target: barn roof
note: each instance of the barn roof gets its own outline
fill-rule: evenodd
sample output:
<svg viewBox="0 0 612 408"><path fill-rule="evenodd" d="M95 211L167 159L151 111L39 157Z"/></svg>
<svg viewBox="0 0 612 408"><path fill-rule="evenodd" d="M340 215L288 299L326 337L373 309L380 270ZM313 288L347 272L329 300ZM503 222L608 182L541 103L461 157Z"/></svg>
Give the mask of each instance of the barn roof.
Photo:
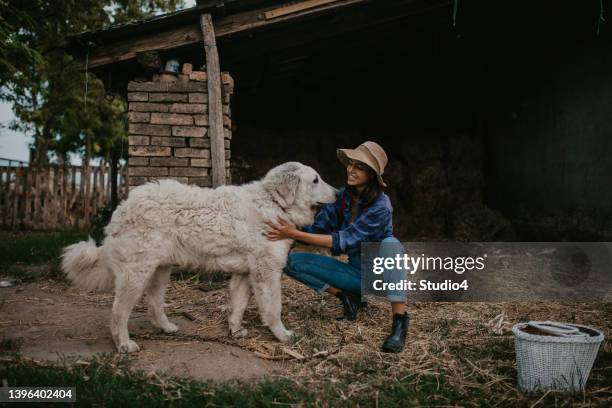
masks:
<svg viewBox="0 0 612 408"><path fill-rule="evenodd" d="M203 1L193 7L151 17L144 19L114 24L103 29L82 32L70 37L69 40L75 51L84 46L89 42L96 44L106 44L118 41L133 36L146 34L198 21L198 17L203 13L210 13L216 16L222 16L228 14L233 14L244 11L263 6L263 5L282 4L284 0L226 0L224 1Z"/></svg>
<svg viewBox="0 0 612 408"><path fill-rule="evenodd" d="M278 57L288 66L275 66L280 71L298 71L307 57L317 47L315 53L326 47L329 40L336 40L335 45L352 43L354 49L364 42L415 24L415 16L442 10L445 19L450 18L453 0L306 0L289 2L281 0L228 0L224 1L202 1L195 7L154 17L150 19L112 26L103 30L82 33L69 39L69 52L82 60L84 66L87 58L87 69L96 74L111 88L119 88L139 73L139 67L135 60L138 53L155 50L183 61L192 61L197 68L203 59L202 35L198 17L205 12L213 15L213 22L221 59L222 69L233 71L241 69L237 65L252 64L253 60L263 55L282 54L286 50L299 48L301 50Z"/></svg>

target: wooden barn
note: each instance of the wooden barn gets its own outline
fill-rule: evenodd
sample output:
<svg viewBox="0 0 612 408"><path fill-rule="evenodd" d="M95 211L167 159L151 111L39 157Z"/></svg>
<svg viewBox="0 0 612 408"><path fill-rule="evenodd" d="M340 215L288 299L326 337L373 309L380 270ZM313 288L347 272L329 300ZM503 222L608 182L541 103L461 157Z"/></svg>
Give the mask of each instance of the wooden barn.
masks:
<svg viewBox="0 0 612 408"><path fill-rule="evenodd" d="M376 140L389 152L390 162L386 175L395 209L396 235L408 239L508 240L607 239L612 236L612 46L611 27L603 20L599 2L505 2L470 0L308 0L291 2L274 0L199 1L196 7L71 38L71 52L83 60L83 68L103 79L107 91L126 97L129 103L130 133L129 185L134 186L153 179L167 177L203 186L238 183L259 177L273 165L294 159L317 168L326 179L339 186L343 180L342 170L334 156L336 147L354 147L366 140ZM178 66L179 73L167 74L168 63Z"/></svg>

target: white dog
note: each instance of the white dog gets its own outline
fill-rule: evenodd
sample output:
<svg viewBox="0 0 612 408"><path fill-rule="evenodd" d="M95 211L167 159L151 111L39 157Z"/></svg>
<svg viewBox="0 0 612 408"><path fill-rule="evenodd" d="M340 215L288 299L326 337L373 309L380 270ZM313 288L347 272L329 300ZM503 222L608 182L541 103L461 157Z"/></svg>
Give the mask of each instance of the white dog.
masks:
<svg viewBox="0 0 612 408"><path fill-rule="evenodd" d="M178 327L169 321L164 311L164 295L173 264L188 267L200 267L206 270L231 272L229 329L232 336L244 337L248 333L242 326L242 318L250 297L251 288L255 296L262 321L280 341L285 342L291 339L293 332L286 329L281 319L281 294L280 281L291 244L290 240L270 241L262 234L268 221L275 221L280 217L298 226L312 225L317 205L335 201L335 189L324 182L315 170L298 162L289 162L273 168L262 180L239 186L224 186L213 189L185 185L171 180L164 180L139 186L130 192L128 199L118 206L105 230L106 236L102 246L97 247L92 239L66 247L62 257L62 269L73 283L86 290L110 290L114 284L115 294L110 325L114 341L119 352L134 352L139 350L138 345L130 339L127 326L129 315L144 292L147 296L148 314L152 324L166 332L175 332Z"/></svg>

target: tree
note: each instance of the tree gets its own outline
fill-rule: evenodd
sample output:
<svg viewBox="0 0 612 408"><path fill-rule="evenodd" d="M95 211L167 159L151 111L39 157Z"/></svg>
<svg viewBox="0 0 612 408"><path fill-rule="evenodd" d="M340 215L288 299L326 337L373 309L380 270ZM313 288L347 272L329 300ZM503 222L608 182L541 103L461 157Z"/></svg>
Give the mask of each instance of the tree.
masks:
<svg viewBox="0 0 612 408"><path fill-rule="evenodd" d="M50 154L55 154L59 163L67 163L70 151L80 153L87 165L93 157L101 157L111 164L111 212L118 203L117 186L117 172L119 161L127 152L127 123L125 102L117 99L108 98L101 82L93 76L80 72L80 66L62 47L67 37L81 32L106 28L111 24L146 18L164 11L172 11L183 4L182 0L0 0L0 95L0 99L11 103L18 120L11 124L12 128L34 136L30 159L31 165L43 165L49 162Z"/></svg>
<svg viewBox="0 0 612 408"><path fill-rule="evenodd" d="M69 152L80 152L87 162L95 156L110 159L126 140L125 119L125 109L120 109L120 102L107 100L101 83L95 77L79 72L79 65L61 48L67 36L86 31L106 28L112 23L118 23L145 18L160 12L173 10L182 5L182 0L68 0L60 1L38 0L0 0L0 74L0 99L11 102L18 121L12 124L13 129L24 131L34 136L32 163L37 164L47 164L50 152L56 154L60 161L67 159Z"/></svg>

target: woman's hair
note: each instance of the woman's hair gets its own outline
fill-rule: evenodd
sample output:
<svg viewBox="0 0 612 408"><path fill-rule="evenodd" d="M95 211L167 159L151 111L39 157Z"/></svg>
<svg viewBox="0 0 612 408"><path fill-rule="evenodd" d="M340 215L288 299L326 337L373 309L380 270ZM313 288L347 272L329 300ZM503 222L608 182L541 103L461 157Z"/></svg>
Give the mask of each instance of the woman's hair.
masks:
<svg viewBox="0 0 612 408"><path fill-rule="evenodd" d="M367 206L371 204L382 190L382 187L377 180L377 176L373 169L366 165L363 166L367 169L366 170L369 178L368 182L360 194L354 186L346 185L346 189L351 197L355 197L362 200L363 204Z"/></svg>

